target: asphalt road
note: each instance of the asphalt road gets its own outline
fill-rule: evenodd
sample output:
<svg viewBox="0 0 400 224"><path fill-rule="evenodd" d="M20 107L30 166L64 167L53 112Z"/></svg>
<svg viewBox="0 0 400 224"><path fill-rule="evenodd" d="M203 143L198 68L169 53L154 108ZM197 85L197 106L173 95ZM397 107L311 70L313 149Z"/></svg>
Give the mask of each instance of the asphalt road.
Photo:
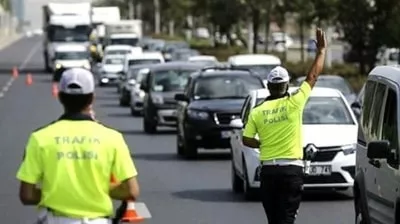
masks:
<svg viewBox="0 0 400 224"><path fill-rule="evenodd" d="M260 202L255 201L249 202L244 201L241 196L235 195L230 191L230 167L229 156L222 154L202 156L198 161L186 161L178 159L175 154L175 148L176 140L174 131L167 129L156 135L151 136L143 134L141 119L130 117L128 108L119 108L115 88L99 88L96 93L97 99L95 107L98 119L124 133L127 142L131 149L134 160L138 168L142 194L140 200L146 203L154 218L145 223L160 224L224 224L267 223ZM18 183L15 178L15 174L20 163L27 138L31 131L57 118L63 110L56 99L51 96L50 76L41 72L42 61L39 37L29 39L25 38L0 52L0 89L7 81L11 75L11 66L21 66L23 71L0 100L0 179L0 223L31 224L35 218L35 209L31 207L23 207L18 200ZM308 194L302 204L297 224L346 224L353 223L354 212L351 199L339 194L328 193L324 194ZM24 75L29 72L33 74L33 82L32 86L26 86Z"/></svg>

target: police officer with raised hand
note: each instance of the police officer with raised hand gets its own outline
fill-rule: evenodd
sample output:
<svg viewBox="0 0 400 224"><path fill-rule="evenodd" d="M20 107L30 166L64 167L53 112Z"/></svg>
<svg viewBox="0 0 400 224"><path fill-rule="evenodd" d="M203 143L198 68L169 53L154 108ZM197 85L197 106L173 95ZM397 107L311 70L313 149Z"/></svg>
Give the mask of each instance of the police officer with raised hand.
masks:
<svg viewBox="0 0 400 224"><path fill-rule="evenodd" d="M112 199L121 200L135 200L139 194L139 186L136 178L137 170L131 158L130 153L121 133L105 126L95 120L92 106L94 98L95 84L92 72L79 68L73 68L63 72L59 85L59 99L64 108L64 114L57 120L34 131L29 138L22 163L16 176L20 181L20 191L19 195L21 202L25 205L37 205L40 209L38 223L49 224L55 223L66 224L80 223L95 224L110 224L113 213ZM119 185L110 185L111 174L115 177ZM40 184L41 188L36 187Z"/></svg>
<svg viewBox="0 0 400 224"><path fill-rule="evenodd" d="M316 44L317 50L315 59L305 81L299 87L296 92L289 94L288 91L290 78L288 72L285 68L279 66L275 68L269 73L267 78L270 95L264 102L253 109L250 113L243 134L243 144L251 148L260 148L260 154L261 172L260 174L262 203L268 219L268 224L294 224L301 201L303 186L304 165L303 158L302 117L304 108L318 77L323 69L327 44L325 34L321 29L317 29L316 34Z"/></svg>

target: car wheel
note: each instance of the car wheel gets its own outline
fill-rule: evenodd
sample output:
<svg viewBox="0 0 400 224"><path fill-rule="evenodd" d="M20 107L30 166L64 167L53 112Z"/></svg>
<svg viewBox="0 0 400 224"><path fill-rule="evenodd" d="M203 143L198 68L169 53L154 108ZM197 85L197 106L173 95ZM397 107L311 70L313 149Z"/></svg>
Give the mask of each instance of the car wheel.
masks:
<svg viewBox="0 0 400 224"><path fill-rule="evenodd" d="M181 139L179 132L176 137L177 141L176 143L177 151L177 155L179 156L183 156L184 154L184 146L182 142L182 137Z"/></svg>
<svg viewBox="0 0 400 224"><path fill-rule="evenodd" d="M135 117L139 116L140 114L140 112L135 110L131 107L130 111L131 109L131 115Z"/></svg>
<svg viewBox="0 0 400 224"><path fill-rule="evenodd" d="M198 154L198 150L196 145L194 141L184 138L183 141L183 148L184 154L187 159L194 159L196 158Z"/></svg>
<svg viewBox="0 0 400 224"><path fill-rule="evenodd" d="M156 133L157 129L157 125L153 122L149 121L145 116L143 119L143 124L144 132L149 134L153 134Z"/></svg>
<svg viewBox="0 0 400 224"><path fill-rule="evenodd" d="M359 198L357 199L356 200L356 209L355 220L355 224L367 224L367 222L363 214L362 206L361 201Z"/></svg>
<svg viewBox="0 0 400 224"><path fill-rule="evenodd" d="M235 169L233 161L232 160L231 167L231 179L232 189L234 193L242 193L243 191L243 181L239 176L237 173L236 169Z"/></svg>
<svg viewBox="0 0 400 224"><path fill-rule="evenodd" d="M242 161L243 167L244 178L243 183L243 192L246 200L250 200L254 199L256 194L255 189L251 187L249 183L249 178L246 163L244 157L243 159L243 163Z"/></svg>

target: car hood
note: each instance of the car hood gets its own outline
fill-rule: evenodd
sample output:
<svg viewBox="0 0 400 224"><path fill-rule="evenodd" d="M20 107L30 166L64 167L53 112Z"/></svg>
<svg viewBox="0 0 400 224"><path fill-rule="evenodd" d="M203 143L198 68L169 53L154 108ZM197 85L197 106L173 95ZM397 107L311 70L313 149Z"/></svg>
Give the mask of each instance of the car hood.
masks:
<svg viewBox="0 0 400 224"><path fill-rule="evenodd" d="M104 72L115 73L122 71L123 67L123 65L103 65L102 67L102 71Z"/></svg>
<svg viewBox="0 0 400 224"><path fill-rule="evenodd" d="M311 143L318 147L322 147L341 146L346 145L353 144L357 143L357 133L358 129L357 125L303 125L303 147Z"/></svg>
<svg viewBox="0 0 400 224"><path fill-rule="evenodd" d="M356 94L349 94L345 95L345 97L349 104L351 104L356 100L357 96Z"/></svg>
<svg viewBox="0 0 400 224"><path fill-rule="evenodd" d="M197 100L192 102L188 108L189 109L199 110L206 111L218 112L222 111L225 112L240 113L243 104L245 100L246 99L214 99L210 100Z"/></svg>

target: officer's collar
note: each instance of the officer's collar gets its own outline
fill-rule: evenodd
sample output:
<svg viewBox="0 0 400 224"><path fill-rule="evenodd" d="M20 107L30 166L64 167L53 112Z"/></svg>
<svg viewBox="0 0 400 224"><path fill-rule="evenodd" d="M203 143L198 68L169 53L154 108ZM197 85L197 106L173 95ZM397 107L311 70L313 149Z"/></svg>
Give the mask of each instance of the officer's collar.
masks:
<svg viewBox="0 0 400 224"><path fill-rule="evenodd" d="M66 113L61 116L60 116L58 120L66 120L83 121L85 120L90 121L94 121L94 119L90 116L86 114L80 113Z"/></svg>
<svg viewBox="0 0 400 224"><path fill-rule="evenodd" d="M279 96L268 96L265 100L265 101L269 101L278 99L290 96L290 94L288 93L283 94L285 95Z"/></svg>

